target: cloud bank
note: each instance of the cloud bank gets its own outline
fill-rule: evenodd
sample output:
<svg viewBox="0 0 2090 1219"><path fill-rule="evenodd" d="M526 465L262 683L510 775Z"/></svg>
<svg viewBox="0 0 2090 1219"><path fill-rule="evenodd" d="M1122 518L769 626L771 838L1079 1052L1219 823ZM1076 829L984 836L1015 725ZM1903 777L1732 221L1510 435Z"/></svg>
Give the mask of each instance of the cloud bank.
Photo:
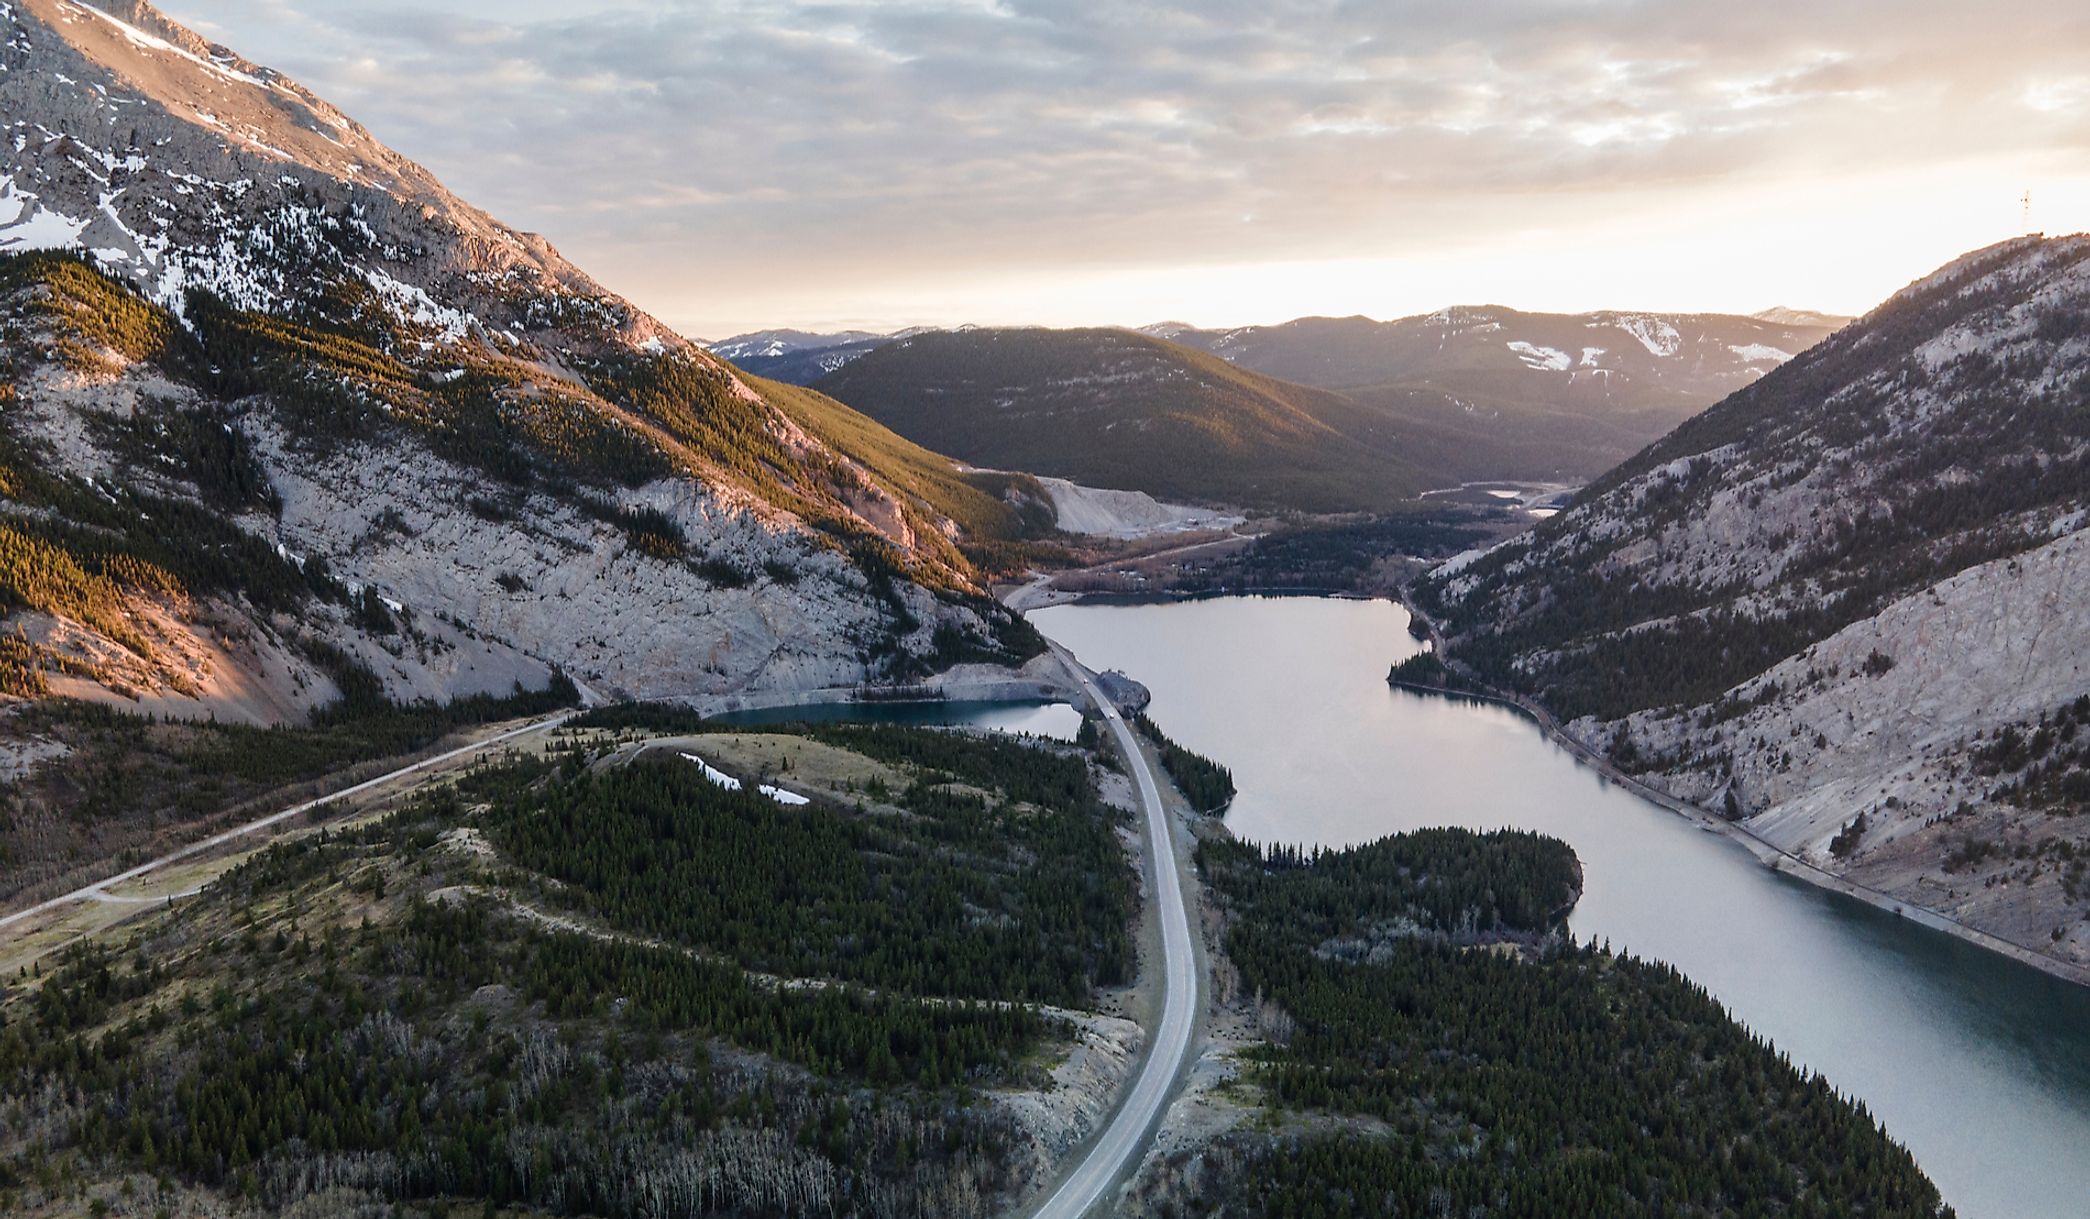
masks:
<svg viewBox="0 0 2090 1219"><path fill-rule="evenodd" d="M2090 153L2090 11L2077 0L1968 5L1959 0L1637 0L1210 0L1005 0L562 4L481 0L407 7L385 0L224 0L177 17L304 80L504 220L544 232L602 279L685 327L712 331L762 323L1151 320L1117 311L1172 301L1165 276L1207 286L1186 304L1248 311L1293 295L1426 308L1413 293L1455 291L1462 257L1485 288L1516 291L1515 264L1532 267L1530 304L1565 304L1579 278L1595 303L1639 304L1682 287L1635 270L1635 225L1687 239L1678 216L1704 215L1710 274L1814 225L1879 227L1869 208L1922 236L1926 207L1938 225L1937 249L1910 250L1904 280L1967 244L2008 235L2023 184L2070 201ZM1942 199L1894 199L1943 173L1986 200L1976 221ZM1784 296L1840 292L1822 267ZM1362 294L1344 267L1390 281Z"/></svg>

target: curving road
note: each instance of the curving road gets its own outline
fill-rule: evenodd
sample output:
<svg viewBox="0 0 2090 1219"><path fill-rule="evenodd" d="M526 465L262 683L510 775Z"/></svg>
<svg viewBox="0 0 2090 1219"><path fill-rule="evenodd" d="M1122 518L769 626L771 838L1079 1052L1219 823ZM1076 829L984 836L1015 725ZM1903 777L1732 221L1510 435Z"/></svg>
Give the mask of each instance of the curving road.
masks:
<svg viewBox="0 0 2090 1219"><path fill-rule="evenodd" d="M1153 1033L1147 1058L1107 1126L1047 1200L1031 1214L1033 1219L1081 1219L1097 1208L1107 1192L1143 1153L1189 1051L1196 1013L1198 980L1188 912L1176 860L1168 816L1150 767L1121 714L1069 652L1056 643L1049 645L1100 711L1128 762L1144 814L1156 905L1162 928L1165 994L1162 1015Z"/></svg>

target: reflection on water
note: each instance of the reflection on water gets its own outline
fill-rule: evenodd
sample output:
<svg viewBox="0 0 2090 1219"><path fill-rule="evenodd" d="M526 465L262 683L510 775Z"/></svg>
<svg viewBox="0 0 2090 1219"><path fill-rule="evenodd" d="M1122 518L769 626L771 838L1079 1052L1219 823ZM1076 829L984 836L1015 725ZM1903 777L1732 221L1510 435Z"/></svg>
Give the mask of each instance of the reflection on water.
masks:
<svg viewBox="0 0 2090 1219"><path fill-rule="evenodd" d="M1072 741L1080 726L1081 714L1065 702L1004 703L949 701L870 704L825 704L728 713L713 717L715 722L728 725L757 726L801 722L870 721L921 726L969 726L1011 733L1024 733Z"/></svg>
<svg viewBox="0 0 2090 1219"><path fill-rule="evenodd" d="M1298 598L1228 598L1142 606L1070 605L1033 612L1032 621L1094 668L1120 667L1153 690L1152 716L1174 738L1229 765L1240 792L1226 820L1238 835L1255 840L1343 846L1418 826L1521 827L1567 840L1585 864L1586 892L1570 923L1576 933L1674 963L1724 1001L1739 1019L1867 1105L1904 1141L1966 1219L2079 1219L2090 1214L2090 992L1765 868L1739 846L1607 783L1506 708L1392 690L1383 679L1391 663L1416 651L1403 610L1391 603Z"/></svg>

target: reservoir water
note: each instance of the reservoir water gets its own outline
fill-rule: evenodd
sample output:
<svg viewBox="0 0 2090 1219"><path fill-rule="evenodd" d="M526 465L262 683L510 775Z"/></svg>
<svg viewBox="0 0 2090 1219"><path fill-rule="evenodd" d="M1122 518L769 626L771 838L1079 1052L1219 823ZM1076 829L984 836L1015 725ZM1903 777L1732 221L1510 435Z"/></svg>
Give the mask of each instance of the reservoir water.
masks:
<svg viewBox="0 0 2090 1219"><path fill-rule="evenodd" d="M1093 668L1121 668L1153 690L1152 716L1173 738L1230 766L1240 792L1226 819L1247 840L1341 846L1420 826L1520 827L1568 841L1584 864L1586 891L1570 922L1576 934L1673 963L1717 995L1741 1021L1869 1107L1914 1153L1964 1219L2083 1219L2090 1214L2090 992L1763 867L1741 847L1604 781L1508 709L1392 690L1383 679L1391 663L1416 651L1403 609L1389 602L1302 598L1226 598L1151 605L1067 605L1032 612L1031 620Z"/></svg>
<svg viewBox="0 0 2090 1219"><path fill-rule="evenodd" d="M801 722L869 721L931 727L958 725L1072 741L1080 728L1081 714L1066 702L979 702L954 700L941 702L854 703L802 705L725 713L712 718L725 725L756 726Z"/></svg>

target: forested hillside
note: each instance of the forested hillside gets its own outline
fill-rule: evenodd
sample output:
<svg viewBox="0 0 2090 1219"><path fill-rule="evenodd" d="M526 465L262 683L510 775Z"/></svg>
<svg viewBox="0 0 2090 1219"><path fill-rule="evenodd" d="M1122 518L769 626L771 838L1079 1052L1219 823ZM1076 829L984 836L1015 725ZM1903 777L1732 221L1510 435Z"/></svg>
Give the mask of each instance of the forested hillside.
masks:
<svg viewBox="0 0 2090 1219"><path fill-rule="evenodd" d="M1148 1198L1155 1213L1353 1217L1438 1213L1481 1217L1847 1215L1932 1219L1950 1213L1912 1159L1860 1108L1782 1057L1672 968L1564 939L1559 923L1580 893L1580 868L1565 844L1528 833L1427 830L1311 857L1214 839L1200 846L1199 867L1227 911L1223 944L1244 996L1255 995L1270 1044L1249 1053L1245 1076L1263 1101L1262 1120L1166 1162L1167 1203Z"/></svg>
<svg viewBox="0 0 2090 1219"><path fill-rule="evenodd" d="M483 767L358 830L317 832L260 854L199 896L149 917L128 940L70 948L0 986L0 1211L41 1216L142 1205L173 1213L274 1214L297 1202L335 1212L588 1214L983 1214L1003 1207L1051 1170L1054 1110L1085 1103L1053 1076L1075 1029L1035 1001L1085 1008L1128 975L1135 881L1082 755L919 730L833 728L807 736L698 736L639 751L583 729L546 756ZM688 751L724 760L737 748L771 757L786 773L745 768L731 788Z"/></svg>
<svg viewBox="0 0 2090 1219"><path fill-rule="evenodd" d="M2090 633L2081 614L2090 586L2090 237L2018 240L1971 254L1912 286L1788 365L1695 418L1591 486L1569 510L1468 565L1444 568L1415 586L1414 599L1449 634L1453 659L1494 684L1532 694L1632 773L1741 821L1769 842L1883 891L2072 962L2090 961L2090 893L2079 884L2083 836L2064 711L2089 690Z"/></svg>
<svg viewBox="0 0 2090 1219"><path fill-rule="evenodd" d="M1386 423L1341 396L1243 372L1214 357L1127 330L970 329L919 334L885 344L815 382L814 386L919 443L976 465L1063 477L1100 487L1143 491L1163 500L1326 511L1384 508L1441 483L1437 475L1405 455L1420 429Z"/></svg>

